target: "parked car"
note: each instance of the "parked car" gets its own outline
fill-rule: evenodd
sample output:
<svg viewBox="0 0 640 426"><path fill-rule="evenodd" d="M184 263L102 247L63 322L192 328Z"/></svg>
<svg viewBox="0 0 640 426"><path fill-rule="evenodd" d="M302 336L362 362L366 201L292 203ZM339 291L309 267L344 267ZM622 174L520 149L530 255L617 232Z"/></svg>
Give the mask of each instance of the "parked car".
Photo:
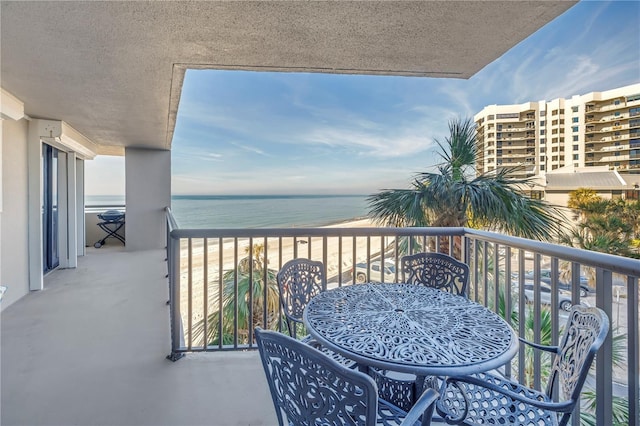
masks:
<svg viewBox="0 0 640 426"><path fill-rule="evenodd" d="M580 279L580 296L585 297L595 290L589 286L589 281L587 277L581 274ZM551 269L540 269L540 281L547 284L551 284ZM571 291L571 281L564 281L558 275L558 287L563 290ZM534 271L526 271L525 278L530 280L534 279Z"/></svg>
<svg viewBox="0 0 640 426"><path fill-rule="evenodd" d="M558 308L564 311L570 311L573 304L571 298L571 293L564 290L558 290ZM550 285L542 282L540 282L540 288L539 301L544 304L551 305L552 290ZM527 303L534 301L534 281L530 280L526 280L524 284L524 298ZM519 284L515 281L512 285L515 292L519 291Z"/></svg>
<svg viewBox="0 0 640 426"><path fill-rule="evenodd" d="M369 278L367 278L367 263L364 262L356 264L355 271L355 283L363 283L369 281L375 281L391 283L396 281L396 270L394 262L389 260L385 260L384 276L381 275L381 261L372 261L370 265Z"/></svg>

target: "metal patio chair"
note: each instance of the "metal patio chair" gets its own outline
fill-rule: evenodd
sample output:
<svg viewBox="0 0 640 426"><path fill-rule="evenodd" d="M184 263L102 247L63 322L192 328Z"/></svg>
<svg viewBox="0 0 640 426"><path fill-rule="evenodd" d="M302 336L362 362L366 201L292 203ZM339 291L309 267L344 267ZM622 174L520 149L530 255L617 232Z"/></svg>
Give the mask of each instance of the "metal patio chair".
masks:
<svg viewBox="0 0 640 426"><path fill-rule="evenodd" d="M469 276L469 266L448 255L440 253L416 253L418 254L408 255L401 258L402 282L413 284L419 284L444 290L454 294L466 297L466 292Z"/></svg>
<svg viewBox="0 0 640 426"><path fill-rule="evenodd" d="M452 422L461 422L465 425L515 424L522 425L566 425L580 398L581 392L596 353L603 343L609 330L609 319L603 311L597 308L578 306L572 308L559 346L544 346L522 340L520 341L536 349L554 354L552 367L545 393L538 391L496 375L485 373L468 376L447 378L441 385L442 398L438 402L436 408L439 414ZM553 396L557 391L559 402L554 401Z"/></svg>
<svg viewBox="0 0 640 426"><path fill-rule="evenodd" d="M312 298L326 289L326 280L324 272L324 266L322 262L301 258L291 260L285 263L276 276L280 294L280 300L285 316L288 332L291 337L297 338L297 325L303 324L303 311ZM300 339L306 343L314 346L328 356L351 369L356 366L356 362L345 357L322 346L308 335Z"/></svg>
<svg viewBox="0 0 640 426"><path fill-rule="evenodd" d="M415 425L430 426L435 403L439 393L432 389L427 390L408 413L383 400L378 399L376 386L372 379L361 372L344 367L312 347L281 333L256 328L255 333L257 344L280 426L289 425L299 426L312 425L361 425L365 426L382 425Z"/></svg>

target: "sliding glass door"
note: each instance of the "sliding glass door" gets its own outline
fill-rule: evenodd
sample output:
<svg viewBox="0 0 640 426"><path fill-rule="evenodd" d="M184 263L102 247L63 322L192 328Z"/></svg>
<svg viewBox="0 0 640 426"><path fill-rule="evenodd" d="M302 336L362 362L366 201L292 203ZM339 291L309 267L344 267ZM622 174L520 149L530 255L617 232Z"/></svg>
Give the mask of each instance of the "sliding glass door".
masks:
<svg viewBox="0 0 640 426"><path fill-rule="evenodd" d="M47 144L42 144L42 165L43 169L42 178L42 192L41 196L43 241L43 270L45 273L54 269L59 265L58 223L58 213L59 209L58 196L58 173L59 169L58 156L58 150Z"/></svg>

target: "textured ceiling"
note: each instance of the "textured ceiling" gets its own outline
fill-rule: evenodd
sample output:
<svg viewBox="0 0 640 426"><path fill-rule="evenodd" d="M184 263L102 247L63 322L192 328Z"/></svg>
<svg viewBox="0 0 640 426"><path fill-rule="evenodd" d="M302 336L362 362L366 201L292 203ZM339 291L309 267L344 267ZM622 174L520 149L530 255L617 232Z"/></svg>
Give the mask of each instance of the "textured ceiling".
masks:
<svg viewBox="0 0 640 426"><path fill-rule="evenodd" d="M1 86L25 102L25 114L33 117L64 120L95 143L106 146L125 146L169 149L185 70L189 68L198 68L424 76L433 77L468 78L516 44L572 6L575 1L470 1L358 2L272 1L244 2L184 1L179 2L113 1L64 2L2 1L0 5Z"/></svg>

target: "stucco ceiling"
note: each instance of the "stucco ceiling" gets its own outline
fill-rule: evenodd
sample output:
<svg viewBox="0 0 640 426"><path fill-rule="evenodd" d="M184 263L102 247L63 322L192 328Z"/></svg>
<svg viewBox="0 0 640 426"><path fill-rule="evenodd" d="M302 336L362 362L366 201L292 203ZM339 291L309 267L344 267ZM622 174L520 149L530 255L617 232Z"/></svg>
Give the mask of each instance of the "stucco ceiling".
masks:
<svg viewBox="0 0 640 426"><path fill-rule="evenodd" d="M319 2L270 1L246 2L183 1L178 2L114 1L46 1L2 1L0 5L1 57L0 85L25 103L25 113L32 117L64 120L92 141L103 146L124 146L169 149L185 70L191 68L234 69L271 71L401 75L435 77L468 78L522 40L572 6L574 1L407 1Z"/></svg>

